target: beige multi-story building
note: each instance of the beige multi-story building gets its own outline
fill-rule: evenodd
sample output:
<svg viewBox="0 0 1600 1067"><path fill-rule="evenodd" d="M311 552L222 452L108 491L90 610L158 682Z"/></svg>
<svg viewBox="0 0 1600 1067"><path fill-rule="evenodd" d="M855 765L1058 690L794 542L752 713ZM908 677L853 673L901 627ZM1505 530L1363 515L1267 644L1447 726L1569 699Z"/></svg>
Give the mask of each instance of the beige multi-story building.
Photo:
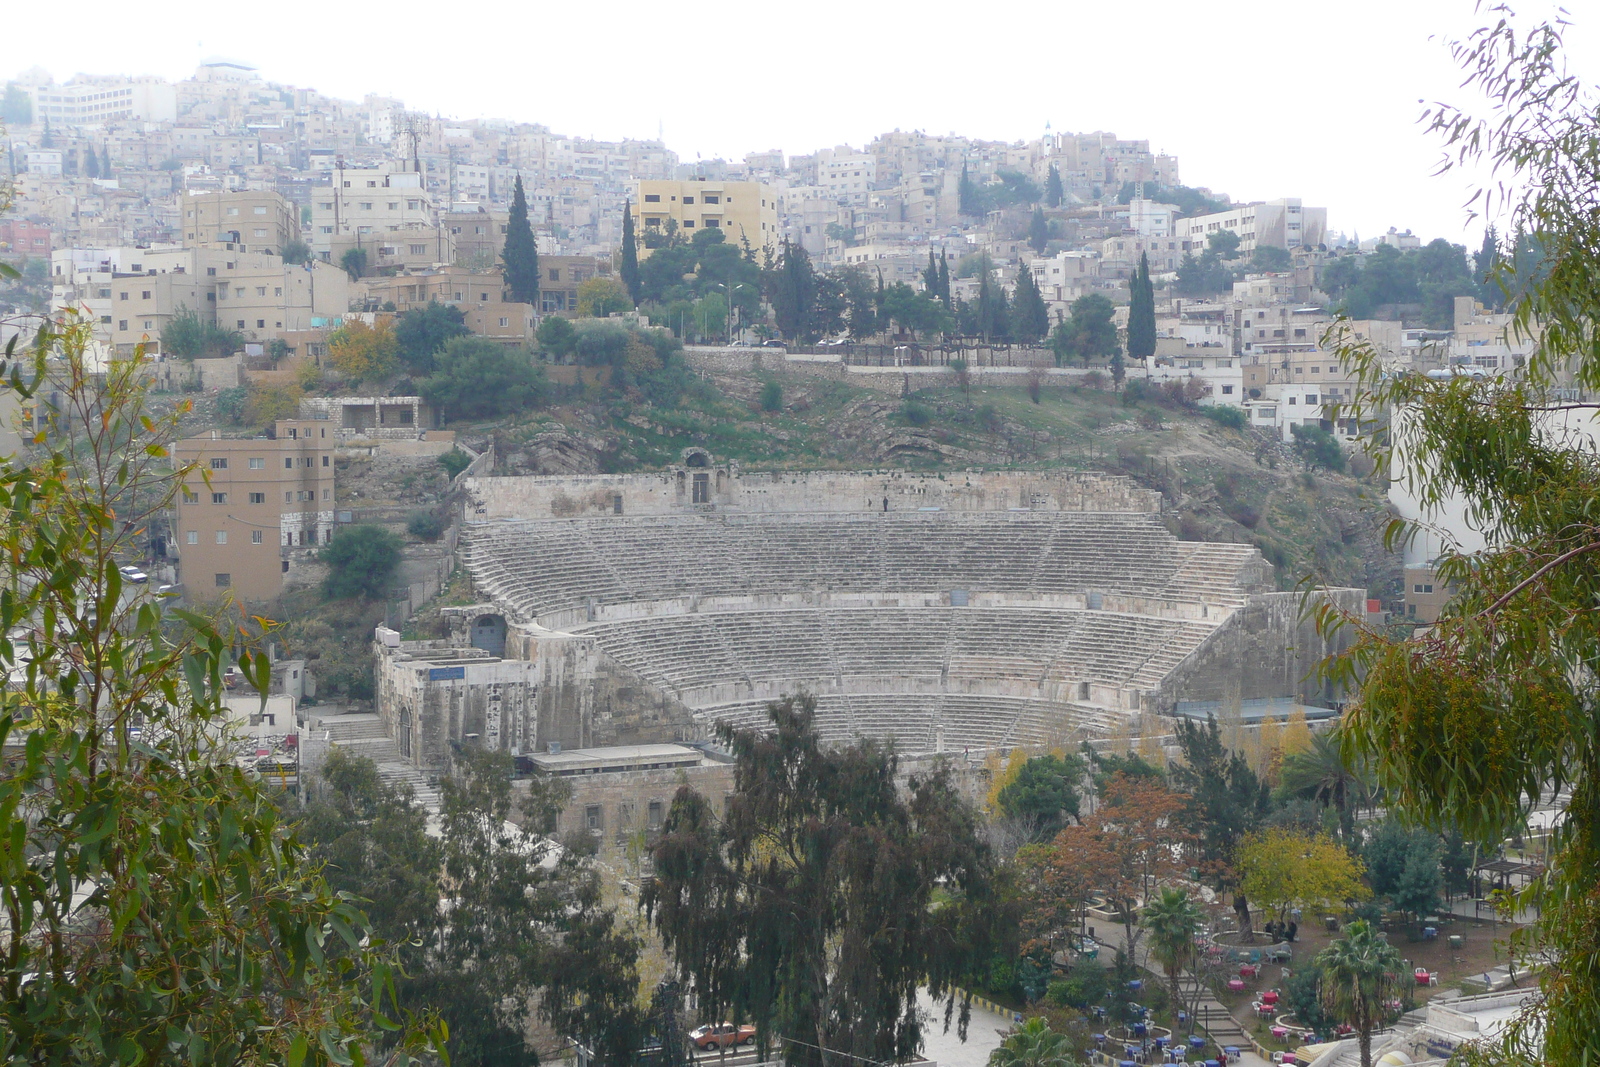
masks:
<svg viewBox="0 0 1600 1067"><path fill-rule="evenodd" d="M183 198L183 242L188 247L223 246L229 250L282 254L285 245L300 238L299 218L294 206L276 192L227 192L193 195Z"/></svg>
<svg viewBox="0 0 1600 1067"><path fill-rule="evenodd" d="M311 248L323 259L337 262L345 249L356 246L369 249L370 262L377 261L377 246L424 245L419 255L437 255L436 236L412 240L417 235L438 229L432 199L420 174L407 170L338 168L332 173L330 186L316 188L311 196L312 220ZM450 262L448 257L429 262ZM403 242L394 235L406 235Z"/></svg>
<svg viewBox="0 0 1600 1067"><path fill-rule="evenodd" d="M431 301L457 308L463 313L465 326L474 334L505 342L522 342L532 337L536 324L534 305L505 300L504 280L498 272L479 272L453 266L413 271L389 277L370 278L361 283L365 287L369 306L393 304L398 313L426 307ZM541 257L541 269L549 257Z"/></svg>
<svg viewBox="0 0 1600 1067"><path fill-rule="evenodd" d="M777 191L768 185L755 182L696 180L639 180L635 185L632 207L638 232L646 237L666 231L670 220L684 237L691 238L703 228L720 228L728 241L737 244L746 239L753 248L776 248L780 239ZM646 241L639 251L641 259L647 256L650 250Z"/></svg>
<svg viewBox="0 0 1600 1067"><path fill-rule="evenodd" d="M238 439L215 436L182 440L173 447L178 464L196 463L199 468L187 477L175 504L172 541L186 595L195 600L215 599L230 591L246 602L267 602L281 594L290 548L325 544L331 541L335 516L334 436L327 421L279 420L268 436Z"/></svg>
<svg viewBox="0 0 1600 1067"><path fill-rule="evenodd" d="M491 269L498 263L504 246L510 212L504 209L491 209L478 204L458 204L442 215L441 224L454 238L454 260L456 264L474 269Z"/></svg>

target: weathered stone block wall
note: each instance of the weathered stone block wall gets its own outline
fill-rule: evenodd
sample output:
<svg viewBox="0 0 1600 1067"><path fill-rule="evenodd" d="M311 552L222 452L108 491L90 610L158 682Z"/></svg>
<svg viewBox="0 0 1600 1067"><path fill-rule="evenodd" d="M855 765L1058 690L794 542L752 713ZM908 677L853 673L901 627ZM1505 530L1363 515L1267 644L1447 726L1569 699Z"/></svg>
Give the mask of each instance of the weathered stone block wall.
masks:
<svg viewBox="0 0 1600 1067"><path fill-rule="evenodd" d="M659 836L660 820L664 820L679 789L687 785L705 796L720 816L725 798L733 793L734 765L720 762L686 767L573 776L563 779L572 786L572 795L558 818L558 834L592 832L602 855L612 859L628 856L640 862ZM589 821L590 807L598 807L599 829L591 830Z"/></svg>
<svg viewBox="0 0 1600 1067"><path fill-rule="evenodd" d="M1161 493L1140 488L1129 478L1074 472L971 472L939 474L902 471L845 472L839 471L745 473L732 466L614 475L475 477L463 481L468 497L466 516L470 521L525 520L616 515L620 496L620 517L693 513L748 512L842 513L927 508L977 512L1027 508L1032 510L1159 513ZM691 476L697 473L709 474L710 502L692 503Z"/></svg>
<svg viewBox="0 0 1600 1067"><path fill-rule="evenodd" d="M1319 661L1348 647L1348 638L1342 635L1329 642L1317 633L1314 620L1303 611L1302 593L1287 592L1254 595L1171 676L1158 697L1161 710L1170 711L1179 700L1228 702L1293 694L1305 702L1328 707L1344 700L1346 695L1312 676ZM1346 610L1359 612L1364 608L1365 590L1337 588L1319 592Z"/></svg>

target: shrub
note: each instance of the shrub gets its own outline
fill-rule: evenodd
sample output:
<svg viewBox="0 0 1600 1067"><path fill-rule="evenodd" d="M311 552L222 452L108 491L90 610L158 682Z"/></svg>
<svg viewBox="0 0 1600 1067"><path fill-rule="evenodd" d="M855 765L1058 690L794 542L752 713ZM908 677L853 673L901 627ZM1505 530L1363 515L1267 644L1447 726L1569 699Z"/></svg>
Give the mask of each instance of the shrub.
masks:
<svg viewBox="0 0 1600 1067"><path fill-rule="evenodd" d="M469 466L472 461L471 457L465 452L459 449L455 449L438 457L438 462L446 471L449 477L453 479Z"/></svg>
<svg viewBox="0 0 1600 1067"><path fill-rule="evenodd" d="M776 380L769 380L764 385L761 392L760 402L762 409L767 412L776 412L782 409L782 387Z"/></svg>
<svg viewBox="0 0 1600 1067"><path fill-rule="evenodd" d="M903 403L900 413L908 425L919 427L927 426L932 420L933 413L926 405L914 400L908 400Z"/></svg>
<svg viewBox="0 0 1600 1067"><path fill-rule="evenodd" d="M1305 424L1291 426L1295 450L1307 467L1321 467L1334 471L1344 471L1346 459L1343 449L1333 434L1319 426Z"/></svg>
<svg viewBox="0 0 1600 1067"><path fill-rule="evenodd" d="M390 319L379 319L372 327L358 319L349 319L327 338L330 361L334 368L353 382L378 380L388 376L394 368L398 351L398 344Z"/></svg>
<svg viewBox="0 0 1600 1067"><path fill-rule="evenodd" d="M436 540L442 535L446 528L446 523L443 517L432 511L419 511L412 514L407 523L407 532L413 536L423 540L431 541Z"/></svg>
<svg viewBox="0 0 1600 1067"><path fill-rule="evenodd" d="M250 424L260 426L282 419L292 418L297 414L303 391L297 384L269 384L257 381L249 384L243 414L245 421Z"/></svg>
<svg viewBox="0 0 1600 1067"><path fill-rule="evenodd" d="M384 595L388 582L400 563L401 541L397 536L384 528L373 525L358 525L339 530L328 545L320 552L319 559L331 567L323 585L324 595L329 599L360 597L374 599Z"/></svg>
<svg viewBox="0 0 1600 1067"><path fill-rule="evenodd" d="M1243 408L1231 405L1214 405L1201 408L1201 413L1207 418L1225 427L1236 430L1243 430L1247 424L1246 414Z"/></svg>
<svg viewBox="0 0 1600 1067"><path fill-rule="evenodd" d="M244 386L220 390L217 396L217 408L220 416L230 422L237 424L244 420L248 395L248 391Z"/></svg>

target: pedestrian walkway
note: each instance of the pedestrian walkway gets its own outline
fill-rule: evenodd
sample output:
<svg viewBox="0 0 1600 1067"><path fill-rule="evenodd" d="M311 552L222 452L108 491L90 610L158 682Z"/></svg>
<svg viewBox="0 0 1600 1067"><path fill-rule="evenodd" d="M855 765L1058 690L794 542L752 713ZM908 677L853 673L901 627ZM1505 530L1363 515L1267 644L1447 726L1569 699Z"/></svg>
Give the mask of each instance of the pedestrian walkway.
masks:
<svg viewBox="0 0 1600 1067"><path fill-rule="evenodd" d="M1270 1061L1255 1052L1248 1032L1209 991L1199 979L1188 971L1179 974L1180 991L1186 999L1193 997L1198 988L1196 1021L1219 1046L1237 1046L1240 1050L1239 1057L1233 1062L1246 1067L1272 1067ZM1098 927L1096 940L1114 949L1124 947L1125 937L1123 928L1119 925ZM1156 974L1165 974L1160 964L1150 960L1143 941L1137 941L1134 952L1134 963Z"/></svg>

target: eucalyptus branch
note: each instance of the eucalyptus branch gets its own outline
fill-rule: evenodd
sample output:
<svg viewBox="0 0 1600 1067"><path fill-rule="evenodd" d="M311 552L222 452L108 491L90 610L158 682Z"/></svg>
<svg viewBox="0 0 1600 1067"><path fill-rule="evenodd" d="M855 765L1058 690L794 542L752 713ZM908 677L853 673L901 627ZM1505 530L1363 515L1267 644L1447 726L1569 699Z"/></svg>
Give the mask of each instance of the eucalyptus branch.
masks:
<svg viewBox="0 0 1600 1067"><path fill-rule="evenodd" d="M1519 593L1533 584L1550 571L1581 554L1600 548L1600 540L1595 540L1571 549L1552 559L1540 567L1489 605L1474 614L1474 619L1492 614L1502 608Z"/></svg>

